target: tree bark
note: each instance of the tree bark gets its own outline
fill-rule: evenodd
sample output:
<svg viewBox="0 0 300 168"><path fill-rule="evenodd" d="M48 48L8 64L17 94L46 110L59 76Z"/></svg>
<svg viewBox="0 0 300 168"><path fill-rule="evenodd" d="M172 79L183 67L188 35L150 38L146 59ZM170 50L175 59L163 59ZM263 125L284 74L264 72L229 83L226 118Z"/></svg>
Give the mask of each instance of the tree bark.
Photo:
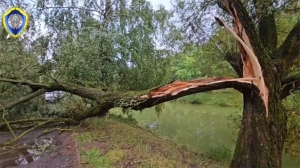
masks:
<svg viewBox="0 0 300 168"><path fill-rule="evenodd" d="M284 108L280 99L280 94L271 92L269 105L270 109L270 115L267 119L265 116L265 109L264 105L260 99L258 94L252 91L248 91L243 93L244 103L243 116L240 129L237 140L236 147L233 159L230 168L280 168L282 164L282 153L286 137L287 127L287 116Z"/></svg>

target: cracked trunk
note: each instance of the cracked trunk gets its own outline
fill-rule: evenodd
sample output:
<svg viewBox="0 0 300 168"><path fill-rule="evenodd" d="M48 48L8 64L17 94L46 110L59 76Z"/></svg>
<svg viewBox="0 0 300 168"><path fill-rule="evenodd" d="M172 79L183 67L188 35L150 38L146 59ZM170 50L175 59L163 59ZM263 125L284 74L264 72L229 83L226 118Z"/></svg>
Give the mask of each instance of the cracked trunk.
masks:
<svg viewBox="0 0 300 168"><path fill-rule="evenodd" d="M243 93L244 103L243 116L240 129L238 136L236 147L233 159L230 167L235 168L280 168L283 148L286 135L287 123L287 117L279 95L279 93L274 93L270 92L270 99L269 106L270 114L268 118L265 117L265 110L263 102L260 99L258 94L251 91Z"/></svg>

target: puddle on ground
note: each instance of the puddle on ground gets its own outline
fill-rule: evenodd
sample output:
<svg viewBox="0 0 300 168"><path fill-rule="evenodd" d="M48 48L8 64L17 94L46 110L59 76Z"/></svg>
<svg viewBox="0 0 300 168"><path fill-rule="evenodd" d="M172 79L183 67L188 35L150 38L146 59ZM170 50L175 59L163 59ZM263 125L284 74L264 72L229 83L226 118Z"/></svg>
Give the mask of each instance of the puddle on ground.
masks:
<svg viewBox="0 0 300 168"><path fill-rule="evenodd" d="M6 149L0 149L0 167L9 167L13 166L26 165L32 162L37 160L42 156L46 154L48 154L56 148L58 144L54 140L53 138L39 138L32 141L18 144L12 147L6 147Z"/></svg>

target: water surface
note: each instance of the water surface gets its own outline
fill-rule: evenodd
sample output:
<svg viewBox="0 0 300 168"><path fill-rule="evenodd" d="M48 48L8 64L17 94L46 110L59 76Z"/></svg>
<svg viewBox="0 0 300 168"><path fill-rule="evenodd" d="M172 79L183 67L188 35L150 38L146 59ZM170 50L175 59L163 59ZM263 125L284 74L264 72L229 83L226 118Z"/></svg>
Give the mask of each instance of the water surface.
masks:
<svg viewBox="0 0 300 168"><path fill-rule="evenodd" d="M157 130L163 135L175 140L179 143L188 146L192 150L207 153L211 152L212 149L217 149L224 148L233 151L235 146L236 135L238 131L237 127L233 124L233 120L237 118L242 111L242 109L205 105L196 105L180 103L170 103L166 103L159 118L157 116L154 108L146 109L141 113L139 112L134 112L134 118L135 116L141 126L150 125L156 122L157 126ZM283 168L300 168L300 158L292 160L289 156L283 155Z"/></svg>

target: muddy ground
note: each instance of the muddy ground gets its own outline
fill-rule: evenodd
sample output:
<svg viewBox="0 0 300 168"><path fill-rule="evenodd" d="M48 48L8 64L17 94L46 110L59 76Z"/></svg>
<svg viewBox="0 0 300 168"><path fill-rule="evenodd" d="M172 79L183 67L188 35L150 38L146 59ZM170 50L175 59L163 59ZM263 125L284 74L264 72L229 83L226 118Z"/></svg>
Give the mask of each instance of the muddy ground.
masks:
<svg viewBox="0 0 300 168"><path fill-rule="evenodd" d="M17 144L12 147L0 147L0 168L74 168L79 167L79 160L76 141L75 133L71 131L51 131L53 132L43 134L43 130L36 130L29 133L20 139ZM9 140L13 139L13 135L9 132L0 132L0 143L6 142ZM22 132L15 134L17 136Z"/></svg>

